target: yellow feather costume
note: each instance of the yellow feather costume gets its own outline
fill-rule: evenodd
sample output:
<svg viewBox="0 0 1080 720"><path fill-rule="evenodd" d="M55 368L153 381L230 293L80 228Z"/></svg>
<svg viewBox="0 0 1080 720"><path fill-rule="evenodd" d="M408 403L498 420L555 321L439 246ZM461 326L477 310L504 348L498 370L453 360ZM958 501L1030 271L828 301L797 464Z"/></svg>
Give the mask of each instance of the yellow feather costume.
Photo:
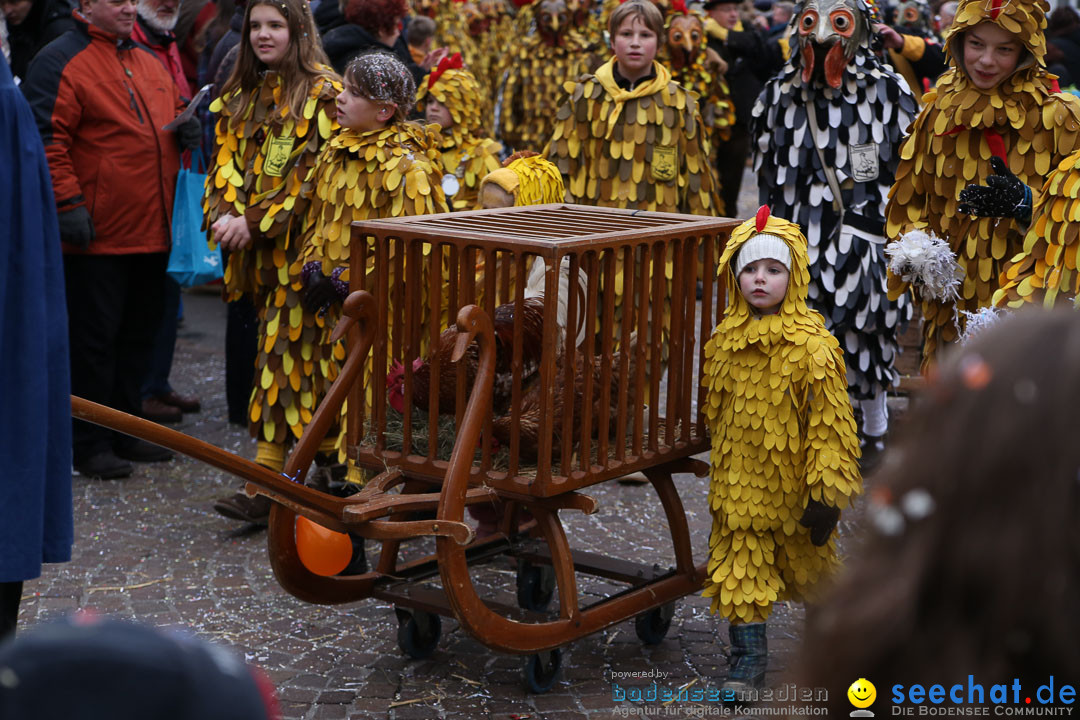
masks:
<svg viewBox="0 0 1080 720"><path fill-rule="evenodd" d="M812 599L816 583L838 566L834 539L819 548L811 543L809 530L798 523L809 498L841 510L862 490L858 467L859 447L847 386L843 354L836 339L825 328L822 316L806 306L809 278L806 242L796 224L770 216L761 231L784 240L791 253L791 265L787 293L777 315L756 316L738 289L733 263L743 245L758 233L753 219L735 229L719 262L719 273L729 289L727 313L706 344L703 379L706 395L705 413L711 437L709 506L713 516L707 576L703 595L711 599L711 610L736 623L765 622L775 601Z"/></svg>
<svg viewBox="0 0 1080 720"><path fill-rule="evenodd" d="M568 78L575 78L584 71L587 57L587 42L574 30L564 28L560 33L558 43L553 45L544 34L537 32L524 38L509 52L506 77L498 103L498 137L509 148L515 151L529 150L540 151L551 135L555 115L565 98L564 84Z"/></svg>
<svg viewBox="0 0 1080 720"><path fill-rule="evenodd" d="M596 75L583 75L575 85L566 84L571 97L559 110L547 153L565 178L567 201L590 205L706 215L721 215L723 211L709 158L709 145L695 96L674 82L667 68L654 61L655 78L627 92L614 82L614 58L597 69Z"/></svg>
<svg viewBox="0 0 1080 720"><path fill-rule="evenodd" d="M1080 125L1080 99L1055 92L1055 78L1045 71L1045 2L993 2L988 0L962 0L945 43L952 67L939 80L936 88L922 97L925 105L900 149L901 159L886 211L886 236L895 239L912 229L930 230L949 243L965 273L957 303L940 303L920 298L923 316L924 368L944 344L956 341L965 324L957 309L971 311L990 305L1005 263L1023 248L1023 230L1014 220L968 216L957 211L959 193L970 183L984 185L992 173L989 161L995 149L1005 154L1009 168L1028 186L1038 188L1052 168L1058 166L1076 147ZM1015 35L1026 51L1013 74L991 90L980 90L969 80L962 63L964 31L988 21ZM908 285L890 274L889 293L892 299L907 291Z"/></svg>
<svg viewBox="0 0 1080 720"><path fill-rule="evenodd" d="M1000 307L1018 308L1027 303L1040 303L1049 308L1054 306L1059 295L1075 304L1080 292L1080 275L1077 271L1077 253L1080 246L1080 150L1062 161L1049 177L1033 210L1031 223L1024 241L1023 251L1010 260L1001 276L1001 288L993 295L993 305Z"/></svg>
<svg viewBox="0 0 1080 720"><path fill-rule="evenodd" d="M303 309L289 271L300 250L300 230L310 197L315 164L323 145L337 128L334 101L343 88L327 67L328 74L317 79L297 122L292 119L278 74L268 71L246 105L234 118L228 109L228 97L213 101L210 110L220 114L216 127L215 166L207 175L204 209L206 227L227 213L245 217L252 230L252 246L230 254L225 274L225 293L232 299L251 294L259 314L259 343L253 392L249 408L249 429L255 439L281 446L291 438L299 438L323 392L336 375L343 353L320 342L313 320Z"/></svg>
<svg viewBox="0 0 1080 720"><path fill-rule="evenodd" d="M349 283L349 267L351 225L354 221L449 212L442 188L438 146L440 142L437 125L422 126L413 122L399 122L382 129L360 132L344 129L329 142L319 159L314 178L314 192L307 220L302 256L294 266L294 290L300 290L300 269L308 262L321 260L323 273L329 275L338 267L346 268L340 279ZM340 316L340 306L332 303L325 319L319 319L324 329L324 343ZM367 287L374 287L373 274L389 270L374 267L374 251L370 250ZM370 358L364 373L368 411L371 405ZM342 429L347 410L342 407Z"/></svg>
<svg viewBox="0 0 1080 720"><path fill-rule="evenodd" d="M428 98L434 98L449 110L453 123L451 127L442 131L440 164L443 172L443 190L453 210L467 210L476 207L480 182L488 173L500 167L499 155L502 149L501 144L485 136L482 114L482 92L473 74L467 70L450 68L438 74L433 71L421 81L417 93L417 107L422 110Z"/></svg>

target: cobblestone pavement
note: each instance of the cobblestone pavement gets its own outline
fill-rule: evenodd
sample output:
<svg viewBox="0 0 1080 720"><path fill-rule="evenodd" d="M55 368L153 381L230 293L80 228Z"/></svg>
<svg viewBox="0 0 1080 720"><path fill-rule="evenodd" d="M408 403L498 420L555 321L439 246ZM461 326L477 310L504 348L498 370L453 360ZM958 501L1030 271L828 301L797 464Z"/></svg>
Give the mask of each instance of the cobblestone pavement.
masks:
<svg viewBox="0 0 1080 720"><path fill-rule="evenodd" d="M234 491L239 481L191 459L182 456L166 464L139 465L135 476L121 481L93 481L74 476L76 542L71 563L46 567L42 578L26 583L20 622L22 630L83 607L159 626L179 627L231 647L265 668L277 685L286 718L541 718L552 720L616 716L624 703L613 702L613 681L625 686L653 680L618 680L631 672L660 673L659 687L716 687L727 673L726 623L710 616L706 601L693 595L679 602L669 634L655 647L641 644L630 621L578 641L564 649L562 678L547 695L529 695L522 686L523 658L492 652L463 632L453 620L444 620L442 640L433 656L424 661L408 660L397 646L397 620L391 607L374 600L338 606L313 606L287 595L274 579L267 556L265 532L242 529L212 512L211 501ZM179 430L249 458L254 448L245 429L227 425L224 395L224 307L215 295L185 294L186 319L178 342L173 381L180 391L201 396L203 412L186 416ZM649 487L608 483L589 489L601 507L594 516L563 513L571 546L665 566L674 564L662 512ZM770 683L779 683L801 631L802 608L780 605L770 623ZM705 506L707 480L681 475L676 482L687 510L697 562L703 561L710 521ZM508 561L483 571L480 582L495 599L513 603L514 571ZM583 602L608 595L619 587L578 575ZM670 714L693 712L693 706L674 705ZM744 213L753 210L752 192L748 200Z"/></svg>

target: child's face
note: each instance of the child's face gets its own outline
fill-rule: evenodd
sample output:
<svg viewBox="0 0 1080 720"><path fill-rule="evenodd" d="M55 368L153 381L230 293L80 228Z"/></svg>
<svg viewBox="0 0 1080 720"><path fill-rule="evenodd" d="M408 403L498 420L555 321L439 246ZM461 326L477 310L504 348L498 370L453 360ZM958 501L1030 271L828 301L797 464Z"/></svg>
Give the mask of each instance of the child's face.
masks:
<svg viewBox="0 0 1080 720"><path fill-rule="evenodd" d="M385 102L374 101L364 96L356 85L350 82L346 81L342 92L336 98L337 112L337 119L340 126L362 132L380 129L386 126L392 117L396 108L394 104Z"/></svg>
<svg viewBox="0 0 1080 720"><path fill-rule="evenodd" d="M428 99L425 105L425 118L430 123L436 123L444 130L451 128L454 124L451 114L448 108L433 97Z"/></svg>
<svg viewBox="0 0 1080 720"><path fill-rule="evenodd" d="M738 277L740 291L749 304L762 315L776 314L782 304L786 293L789 277L789 271L780 261L772 259L764 259L747 263L741 270Z"/></svg>
<svg viewBox="0 0 1080 720"><path fill-rule="evenodd" d="M1013 34L991 22L984 22L965 32L963 42L963 57L968 76L976 87L986 90L994 88L1016 69L1022 50L1022 45Z"/></svg>
<svg viewBox="0 0 1080 720"><path fill-rule="evenodd" d="M639 16L631 16L622 22L612 39L612 46L617 62L619 73L628 80L636 80L649 74L657 51L657 35L646 27Z"/></svg>
<svg viewBox="0 0 1080 720"><path fill-rule="evenodd" d="M283 60L289 47L290 40L288 26L286 19L278 9L269 5L258 5L252 9L249 20L249 39L253 50L257 58L269 67L274 68Z"/></svg>

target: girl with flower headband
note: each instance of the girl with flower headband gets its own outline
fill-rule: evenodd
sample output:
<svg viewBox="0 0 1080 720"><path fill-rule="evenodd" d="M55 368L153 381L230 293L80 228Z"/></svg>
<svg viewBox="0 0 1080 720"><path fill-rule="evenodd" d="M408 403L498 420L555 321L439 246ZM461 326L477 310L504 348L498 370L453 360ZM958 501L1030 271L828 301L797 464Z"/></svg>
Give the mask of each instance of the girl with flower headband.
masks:
<svg viewBox="0 0 1080 720"><path fill-rule="evenodd" d="M736 227L719 261L718 271L729 290L726 313L704 348L705 415L711 438L709 506L713 519L704 596L711 599L711 610L730 620L732 669L721 689L738 693L762 686L767 663L766 621L774 602L814 599L818 586L838 565L832 534L842 511L862 489L858 466L859 446L847 385L844 357L837 340L826 330L822 315L806 306L810 280L806 241L797 224L772 216L764 205L754 218Z"/></svg>
<svg viewBox="0 0 1080 720"><path fill-rule="evenodd" d="M294 266L292 290L302 295L308 315L318 314L318 342L326 342L341 313L341 304L349 291L350 226L354 221L449 212L442 184L438 127L406 121L406 114L416 105L416 86L409 70L397 57L383 52L371 52L351 60L344 74L344 89L337 97L337 120L341 130L328 142L317 163L312 179L314 193L305 224L301 256ZM350 464L349 477L354 483L363 480L359 468ZM374 266L374 252L369 252L368 275L385 270ZM347 411L342 407L342 428ZM391 277L389 287L396 285Z"/></svg>
<svg viewBox="0 0 1080 720"><path fill-rule="evenodd" d="M334 379L342 353L318 342L309 317L304 317L288 271L298 254L301 224L308 204L315 161L336 127L333 102L342 85L325 62L308 4L303 0L249 0L244 13L244 28L234 69L210 111L218 114L213 165L209 168L204 202L205 224L211 231L211 241L230 252L223 288L228 300L250 295L259 313L259 323L255 381L249 408L249 430L257 442L256 462L275 470L283 469L287 447L300 436L329 383ZM266 522L270 501L240 492L215 504L215 509L227 517L252 522Z"/></svg>
<svg viewBox="0 0 1080 720"><path fill-rule="evenodd" d="M499 156L502 150L501 144L485 136L482 119L483 95L475 77L464 68L461 55L456 53L442 60L420 83L417 95L417 106L425 115L428 122L438 124L441 130L440 157L443 172L442 187L448 202L453 210L473 209L476 205L479 185L485 175L500 167Z"/></svg>
<svg viewBox="0 0 1080 720"><path fill-rule="evenodd" d="M900 160L886 210L886 235L895 239L914 229L931 232L949 244L964 274L958 300L938 301L913 288L923 314L923 367L933 362L939 349L961 337L965 323L963 311L974 311L990 305L1006 262L1022 250L1025 229L1031 217L1033 191L1039 188L1052 168L1056 167L1080 144L1080 99L1059 93L1056 78L1045 70L1045 0L962 0L945 39L951 67L923 99L925 105L900 149ZM910 283L890 273L889 294L893 299L908 291ZM1010 190L1025 185L1017 195Z"/></svg>

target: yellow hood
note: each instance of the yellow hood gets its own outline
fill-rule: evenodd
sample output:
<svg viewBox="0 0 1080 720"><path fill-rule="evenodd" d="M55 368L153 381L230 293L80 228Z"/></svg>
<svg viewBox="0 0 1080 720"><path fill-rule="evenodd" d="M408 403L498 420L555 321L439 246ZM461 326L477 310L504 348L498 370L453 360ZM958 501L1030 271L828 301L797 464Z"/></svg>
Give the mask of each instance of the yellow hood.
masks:
<svg viewBox="0 0 1080 720"><path fill-rule="evenodd" d="M764 205L755 217L742 223L732 232L718 265L718 276L727 283L728 305L721 328L729 329L755 319L778 318L778 322L769 321L770 325L785 325L790 320L801 318L808 319L817 314L806 305L810 278L808 266L807 241L796 223L772 215ZM783 304L776 315L759 318L741 294L734 270L734 261L745 243L757 235L763 233L780 238L788 246L791 256L788 286Z"/></svg>
<svg viewBox="0 0 1080 720"><path fill-rule="evenodd" d="M1036 67L1045 68L1046 41L1045 36L1047 4L1044 0L960 0L953 23L944 35L947 53L953 67L967 75L963 60L962 44L964 32L984 22L990 22L1016 36L1026 49L1026 55L1018 63L1014 74Z"/></svg>

